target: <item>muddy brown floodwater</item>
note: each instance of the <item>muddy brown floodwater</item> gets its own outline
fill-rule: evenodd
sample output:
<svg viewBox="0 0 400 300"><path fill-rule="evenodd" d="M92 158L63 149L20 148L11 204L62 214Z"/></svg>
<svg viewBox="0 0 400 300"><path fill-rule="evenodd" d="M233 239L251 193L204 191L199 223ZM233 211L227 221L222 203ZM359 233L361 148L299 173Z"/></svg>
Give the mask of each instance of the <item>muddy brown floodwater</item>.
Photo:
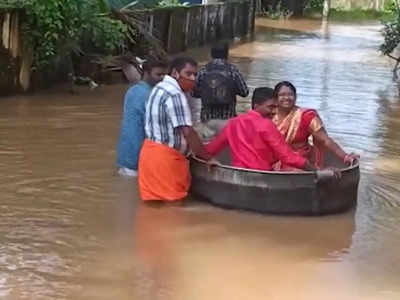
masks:
<svg viewBox="0 0 400 300"><path fill-rule="evenodd" d="M82 89L78 95L71 95L60 89L29 96L22 96L0 99L0 299L141 299L201 300L210 299L345 300L400 299L400 159L400 103L396 87L391 81L391 63L379 55L377 48L381 40L378 23L321 25L318 21L294 21L282 23L258 19L255 41L238 45L232 52L233 60L245 75L251 88L262 85L272 86L279 80L291 80L298 88L300 105L315 108L319 111L330 134L347 149L362 154L362 176L357 209L353 212L325 217L285 217L224 210L194 201L185 208L153 208L140 206L135 181L117 177L114 172L115 148L120 123L122 98L127 85L103 86L93 92ZM248 98L239 104L241 111L249 107Z"/></svg>

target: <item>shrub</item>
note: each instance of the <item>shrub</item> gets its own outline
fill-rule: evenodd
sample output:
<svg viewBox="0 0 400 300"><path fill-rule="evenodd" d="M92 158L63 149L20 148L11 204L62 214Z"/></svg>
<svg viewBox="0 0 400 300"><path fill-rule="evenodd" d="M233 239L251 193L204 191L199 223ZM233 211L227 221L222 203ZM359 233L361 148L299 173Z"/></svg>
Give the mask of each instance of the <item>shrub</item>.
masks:
<svg viewBox="0 0 400 300"><path fill-rule="evenodd" d="M23 20L23 28L24 40L27 47L31 47L34 52L34 67L39 68L48 64L53 59L58 56L65 56L75 53L82 53L84 50L81 45L92 46L92 48L108 54L124 46L124 36L127 30L126 26L119 21L112 19L105 10L107 7L103 1L95 0L88 0L84 1L80 0L29 0L24 3L26 13Z"/></svg>

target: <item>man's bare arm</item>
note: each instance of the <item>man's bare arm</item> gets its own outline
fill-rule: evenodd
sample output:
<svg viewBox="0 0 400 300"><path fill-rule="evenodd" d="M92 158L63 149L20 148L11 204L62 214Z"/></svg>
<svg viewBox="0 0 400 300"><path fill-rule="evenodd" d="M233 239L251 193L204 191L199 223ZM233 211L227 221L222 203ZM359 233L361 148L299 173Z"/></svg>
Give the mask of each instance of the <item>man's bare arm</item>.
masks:
<svg viewBox="0 0 400 300"><path fill-rule="evenodd" d="M208 160L211 158L210 154L207 152L203 144L201 139L195 130L190 126L181 126L183 127L179 127L179 129L183 134L192 152L197 156L203 159Z"/></svg>

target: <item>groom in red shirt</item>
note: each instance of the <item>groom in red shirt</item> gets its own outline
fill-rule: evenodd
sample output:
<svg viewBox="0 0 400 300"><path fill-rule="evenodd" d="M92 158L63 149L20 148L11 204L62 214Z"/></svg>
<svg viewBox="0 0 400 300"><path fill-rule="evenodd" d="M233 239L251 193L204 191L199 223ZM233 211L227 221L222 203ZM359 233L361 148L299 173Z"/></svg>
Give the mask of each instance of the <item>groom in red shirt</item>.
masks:
<svg viewBox="0 0 400 300"><path fill-rule="evenodd" d="M295 168L307 170L316 170L306 159L292 151L290 147L285 141L283 137L277 129L271 119L275 113L277 108L277 101L273 95L273 89L265 87L255 89L252 101L252 108L248 113L242 114L230 120L221 133L210 142L206 147L211 156L215 156L223 149L229 145L230 148L233 166L243 168L267 171L272 170L273 164L280 160L284 164Z"/></svg>

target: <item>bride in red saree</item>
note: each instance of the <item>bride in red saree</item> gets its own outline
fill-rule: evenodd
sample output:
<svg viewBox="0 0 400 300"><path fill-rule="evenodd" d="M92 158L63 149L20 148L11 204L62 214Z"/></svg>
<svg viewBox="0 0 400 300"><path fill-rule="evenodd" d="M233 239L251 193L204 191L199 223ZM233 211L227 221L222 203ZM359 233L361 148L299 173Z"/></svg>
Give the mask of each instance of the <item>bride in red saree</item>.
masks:
<svg viewBox="0 0 400 300"><path fill-rule="evenodd" d="M347 154L333 139L329 137L316 110L296 106L296 88L290 82L284 81L277 84L274 91L278 102L278 110L273 120L278 129L285 138L286 142L291 146L293 150L309 160L317 169L323 168L324 158L324 153L326 150L330 151L347 164L352 164L359 156L352 154ZM291 168L285 166L278 162L274 168L278 170L287 170Z"/></svg>

